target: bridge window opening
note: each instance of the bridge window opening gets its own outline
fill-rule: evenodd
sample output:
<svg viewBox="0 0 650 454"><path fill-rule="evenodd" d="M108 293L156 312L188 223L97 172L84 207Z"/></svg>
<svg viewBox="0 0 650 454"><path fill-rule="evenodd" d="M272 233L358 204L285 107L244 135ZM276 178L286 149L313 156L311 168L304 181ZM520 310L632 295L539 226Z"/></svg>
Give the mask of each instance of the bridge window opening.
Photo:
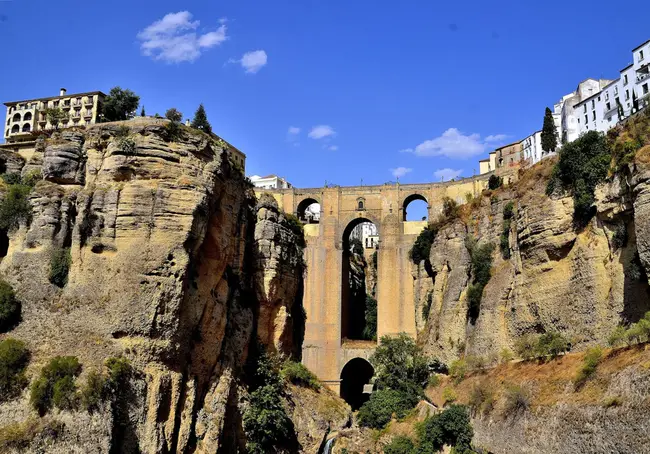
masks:
<svg viewBox="0 0 650 454"><path fill-rule="evenodd" d="M358 200L358 210L364 210L364 201L362 200Z"/></svg>
<svg viewBox="0 0 650 454"><path fill-rule="evenodd" d="M309 198L304 200L299 203L297 211L297 215L300 221L309 224L318 224L320 220L321 207L317 200Z"/></svg>
<svg viewBox="0 0 650 454"><path fill-rule="evenodd" d="M404 221L424 221L429 220L428 211L428 203L426 199L422 196L418 194L414 194L406 198L404 202L403 209Z"/></svg>
<svg viewBox="0 0 650 454"><path fill-rule="evenodd" d="M344 367L341 374L341 397L351 406L352 410L358 410L369 398L372 391L370 381L374 374L374 370L371 364L363 358L354 358L347 363Z"/></svg>
<svg viewBox="0 0 650 454"><path fill-rule="evenodd" d="M350 340L377 341L377 305L376 298L379 233L377 227L367 219L360 218L349 224L344 233L343 242L341 297L342 304L341 337L343 341Z"/></svg>

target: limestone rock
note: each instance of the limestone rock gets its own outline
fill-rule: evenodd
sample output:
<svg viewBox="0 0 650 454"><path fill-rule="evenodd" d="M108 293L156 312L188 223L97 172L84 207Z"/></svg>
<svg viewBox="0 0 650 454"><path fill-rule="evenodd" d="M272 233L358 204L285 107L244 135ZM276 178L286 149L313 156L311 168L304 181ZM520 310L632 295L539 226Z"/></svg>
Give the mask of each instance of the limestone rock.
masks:
<svg viewBox="0 0 650 454"><path fill-rule="evenodd" d="M55 135L55 138L46 146L43 159L42 172L44 179L61 184L83 184L85 175L85 155L83 152L84 135L79 132L65 131L59 135Z"/></svg>

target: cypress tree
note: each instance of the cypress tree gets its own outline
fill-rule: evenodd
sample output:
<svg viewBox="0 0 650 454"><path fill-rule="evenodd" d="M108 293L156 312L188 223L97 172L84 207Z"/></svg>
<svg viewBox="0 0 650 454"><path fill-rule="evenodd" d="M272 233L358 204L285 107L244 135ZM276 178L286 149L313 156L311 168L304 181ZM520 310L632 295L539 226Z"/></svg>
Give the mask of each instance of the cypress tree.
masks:
<svg viewBox="0 0 650 454"><path fill-rule="evenodd" d="M145 112L145 108L143 104L140 114L141 117L145 117L146 116Z"/></svg>
<svg viewBox="0 0 650 454"><path fill-rule="evenodd" d="M547 152L551 152L556 150L557 144L557 133L551 110L547 106L545 113L541 135L541 141L542 149Z"/></svg>
<svg viewBox="0 0 650 454"><path fill-rule="evenodd" d="M201 103L198 108L191 123L191 125L193 128L201 130L209 134L213 133L212 132L211 126L207 119L207 116L203 104Z"/></svg>

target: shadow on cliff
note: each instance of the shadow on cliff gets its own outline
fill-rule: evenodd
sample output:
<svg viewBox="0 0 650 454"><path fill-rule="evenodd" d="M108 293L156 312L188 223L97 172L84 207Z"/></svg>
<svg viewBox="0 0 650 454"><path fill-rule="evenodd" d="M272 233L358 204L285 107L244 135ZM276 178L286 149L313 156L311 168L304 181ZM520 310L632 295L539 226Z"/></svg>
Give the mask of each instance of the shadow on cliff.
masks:
<svg viewBox="0 0 650 454"><path fill-rule="evenodd" d="M620 247L619 262L624 269L623 310L621 315L625 323L629 324L637 322L650 310L650 287L646 273L638 254L634 220L624 218L621 224L616 228L613 241L619 243L614 245Z"/></svg>

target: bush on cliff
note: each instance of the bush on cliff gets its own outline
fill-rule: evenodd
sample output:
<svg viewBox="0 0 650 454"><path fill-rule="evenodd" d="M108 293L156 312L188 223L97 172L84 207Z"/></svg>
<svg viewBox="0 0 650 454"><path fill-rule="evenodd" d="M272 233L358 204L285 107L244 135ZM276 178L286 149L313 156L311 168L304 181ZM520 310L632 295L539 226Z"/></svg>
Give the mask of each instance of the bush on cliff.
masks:
<svg viewBox="0 0 650 454"><path fill-rule="evenodd" d="M304 233L304 228L302 223L295 215L288 213L284 213L284 220L282 223L283 226L287 228L295 235L296 239L296 244L303 249L306 245Z"/></svg>
<svg viewBox="0 0 650 454"><path fill-rule="evenodd" d="M48 278L51 283L61 288L62 288L68 283L68 275L71 262L70 248L53 248L50 254L50 269Z"/></svg>
<svg viewBox="0 0 650 454"><path fill-rule="evenodd" d="M9 185L3 199L0 203L0 230L12 231L18 229L21 224L27 224L31 221L32 213L31 205L28 199L29 194L32 188L30 186L19 183Z"/></svg>
<svg viewBox="0 0 650 454"><path fill-rule="evenodd" d="M414 244L409 253L409 257L414 264L418 265L421 261L429 259L431 248L437 234L438 230L437 226L433 224L430 224L422 230L416 239Z"/></svg>
<svg viewBox="0 0 650 454"><path fill-rule="evenodd" d="M17 298L10 284L1 279L0 280L0 333L7 332L19 323L21 315L21 303Z"/></svg>
<svg viewBox="0 0 650 454"><path fill-rule="evenodd" d="M415 454L415 446L413 440L406 436L400 435L394 437L389 444L385 445L383 450L384 454Z"/></svg>
<svg viewBox="0 0 650 454"><path fill-rule="evenodd" d="M488 180L488 188L491 190L495 190L501 187L503 183L503 179L493 174Z"/></svg>
<svg viewBox="0 0 650 454"><path fill-rule="evenodd" d="M30 358L29 352L23 342L15 339L8 338L0 342L0 402L6 401L19 395L22 390L27 384L27 380L25 376L25 370Z"/></svg>
<svg viewBox="0 0 650 454"><path fill-rule="evenodd" d="M296 385L308 388L315 390L319 390L321 387L320 383L315 375L300 362L286 361L283 365L280 373L284 379Z"/></svg>
<svg viewBox="0 0 650 454"><path fill-rule="evenodd" d="M594 205L595 199L594 192L597 185L606 179L612 157L611 148L604 134L594 131L590 131L574 141L566 144L559 150L559 158L547 187L547 194L551 194L561 188L572 192L574 201L574 222L578 228L586 225L595 213Z"/></svg>
<svg viewBox="0 0 650 454"><path fill-rule="evenodd" d="M358 413L358 421L361 426L380 429L386 426L390 421L393 415L399 419L405 417L407 412L416 406L419 401L419 396L407 392L391 389L381 389L371 394L370 399L361 406Z"/></svg>
<svg viewBox="0 0 650 454"><path fill-rule="evenodd" d="M419 398L423 395L423 389L427 384L430 372L429 367L432 362L423 353L421 349L412 338L402 332L397 336L383 336L374 354L369 359L375 370L375 384L378 389L389 389L402 391L414 395Z"/></svg>
<svg viewBox="0 0 650 454"><path fill-rule="evenodd" d="M54 405L61 409L71 409L75 407L77 402L75 378L81 373L81 365L76 357L72 356L57 356L50 361L47 365L42 368L40 375L32 384L30 396L30 402L33 408L42 416Z"/></svg>
<svg viewBox="0 0 650 454"><path fill-rule="evenodd" d="M377 303L376 299L370 296L366 296L365 317L365 325L362 334L363 339L368 340L376 340L377 332Z"/></svg>
<svg viewBox="0 0 650 454"><path fill-rule="evenodd" d="M453 452L460 453L472 453L471 443L473 436L473 429L470 423L470 417L467 407L459 405L452 405L440 413L426 419L418 428L419 444L416 452L419 454L440 452L446 444L453 447Z"/></svg>
<svg viewBox="0 0 650 454"><path fill-rule="evenodd" d="M575 385L578 387L582 386L587 380L593 376L596 371L597 367L601 360L603 356L603 350L599 347L593 347L588 350L585 355L583 359L583 364L578 373L575 379Z"/></svg>
<svg viewBox="0 0 650 454"><path fill-rule="evenodd" d="M492 257L495 247L493 243L488 243L478 246L471 238L467 242L468 249L470 253L473 277L473 281L468 288L467 294L468 304L468 318L473 324L478 317L480 312L480 306L484 289L491 277Z"/></svg>
<svg viewBox="0 0 650 454"><path fill-rule="evenodd" d="M89 413L97 410L102 402L108 401L114 404L120 395L125 395L128 388L128 381L133 373L132 367L127 359L122 357L111 357L106 360L105 365L105 372L100 372L93 370L89 372L85 383L81 390L81 401L83 406Z"/></svg>

